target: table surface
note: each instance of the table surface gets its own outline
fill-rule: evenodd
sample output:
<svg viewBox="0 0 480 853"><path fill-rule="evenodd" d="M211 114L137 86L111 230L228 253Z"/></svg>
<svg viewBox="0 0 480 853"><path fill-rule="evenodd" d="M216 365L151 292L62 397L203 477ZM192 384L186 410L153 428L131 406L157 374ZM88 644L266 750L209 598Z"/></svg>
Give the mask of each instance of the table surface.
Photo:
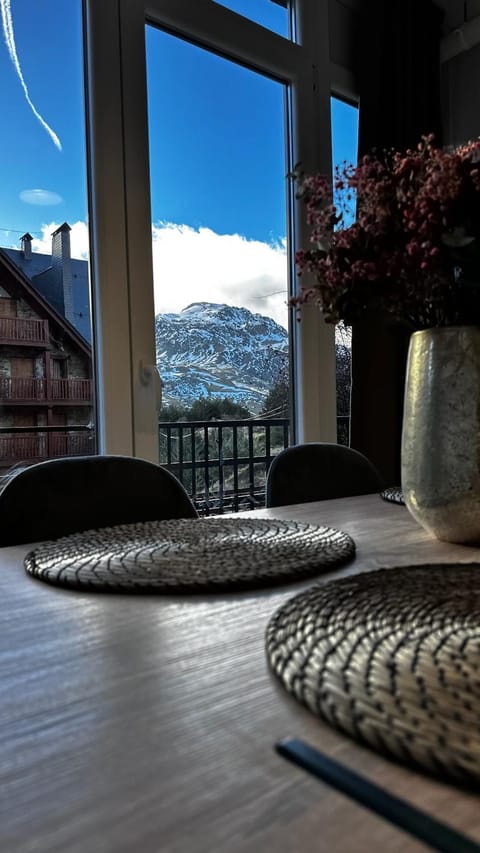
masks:
<svg viewBox="0 0 480 853"><path fill-rule="evenodd" d="M195 853L269 851L273 853L364 853L427 850L424 845L282 759L273 751L274 742L287 736L301 738L399 796L480 841L479 797L400 766L361 746L327 726L287 695L268 669L263 635L270 615L284 600L313 583L372 569L429 562L480 561L480 548L450 545L430 538L402 507L368 496L264 510L247 515L300 520L339 527L352 535L358 547L354 562L309 581L248 593L172 597L87 594L54 588L28 577L22 568L27 546L0 549L1 618L0 643L0 849L5 853Z"/></svg>

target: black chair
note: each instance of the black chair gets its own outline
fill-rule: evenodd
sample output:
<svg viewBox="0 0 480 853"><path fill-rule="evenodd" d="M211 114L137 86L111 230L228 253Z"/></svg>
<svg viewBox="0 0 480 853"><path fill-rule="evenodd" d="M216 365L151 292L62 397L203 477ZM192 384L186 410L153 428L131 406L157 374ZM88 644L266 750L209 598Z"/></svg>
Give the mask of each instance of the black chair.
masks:
<svg viewBox="0 0 480 853"><path fill-rule="evenodd" d="M12 478L0 494L0 547L56 538L76 532L126 523L177 518L196 518L198 514L182 484L166 469L145 460L123 456L109 455L61 458L47 461L26 468Z"/></svg>
<svg viewBox="0 0 480 853"><path fill-rule="evenodd" d="M332 443L308 443L287 448L274 457L268 472L266 490L266 506L271 507L352 496L378 492L383 488L382 479L372 463L362 454L348 447Z"/></svg>

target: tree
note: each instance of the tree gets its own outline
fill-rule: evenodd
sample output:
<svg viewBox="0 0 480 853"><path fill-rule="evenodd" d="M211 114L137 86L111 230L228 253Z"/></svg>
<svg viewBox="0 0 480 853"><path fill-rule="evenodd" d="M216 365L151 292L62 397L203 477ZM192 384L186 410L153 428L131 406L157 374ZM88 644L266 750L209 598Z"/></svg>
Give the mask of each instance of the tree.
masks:
<svg viewBox="0 0 480 853"><path fill-rule="evenodd" d="M159 421L170 422L176 422L186 420L187 410L185 406L179 403L174 403L162 406L159 417Z"/></svg>
<svg viewBox="0 0 480 853"><path fill-rule="evenodd" d="M228 397L221 398L207 397L202 397L195 401L186 413L186 419L190 421L231 420L243 420L251 417L251 413L243 406L237 403L232 399Z"/></svg>
<svg viewBox="0 0 480 853"><path fill-rule="evenodd" d="M264 406L261 415L266 418L288 418L290 402L289 399L289 381L287 364L284 364L279 370L275 381L266 398Z"/></svg>

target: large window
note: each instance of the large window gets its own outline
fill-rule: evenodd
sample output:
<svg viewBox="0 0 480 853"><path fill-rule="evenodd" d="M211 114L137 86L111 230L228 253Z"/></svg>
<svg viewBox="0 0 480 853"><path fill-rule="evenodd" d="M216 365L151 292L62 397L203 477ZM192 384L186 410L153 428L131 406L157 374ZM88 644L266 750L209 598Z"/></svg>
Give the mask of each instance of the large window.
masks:
<svg viewBox="0 0 480 853"><path fill-rule="evenodd" d="M95 453L96 447L91 321L88 264L89 247L87 223L86 158L83 83L82 0L52 0L47 5L30 0L11 0L2 5L0 59L0 108L4 118L0 144L1 180L0 221L0 487L5 481L5 473L51 457Z"/></svg>
<svg viewBox="0 0 480 853"><path fill-rule="evenodd" d="M177 474L199 505L217 509L236 505L239 492L258 502L264 493L267 468L272 457L284 447L289 425L288 267L286 237L285 85L151 26L146 31L156 357L163 384L163 403L159 421L160 461ZM229 426L214 428L211 420L229 421ZM192 428L169 426L187 421Z"/></svg>
<svg viewBox="0 0 480 853"><path fill-rule="evenodd" d="M230 276L232 307L248 308L273 319L288 333L294 406L291 423L293 441L336 440L334 332L315 310L305 311L298 325L285 309L285 289L295 294L294 251L308 239L304 213L285 175L299 161L306 172L331 170L330 85L348 97L348 73L329 61L328 4L301 0L221 0L71 0L51 0L47 5L28 0L2 2L1 99L4 128L0 142L2 157L2 193L0 204L2 279L0 298L0 467L60 454L99 451L159 459L158 413L161 389L155 366L164 364L156 349L155 315L182 311L154 301L178 286L165 279L164 253L151 237L167 235L165 224L175 226L168 236L196 236L205 228L218 237L238 237L236 247L259 243L265 254L255 264L250 290L243 279L237 290L248 302L233 301L234 276ZM201 91L200 77L185 78L185 65L170 58L167 42L216 68L216 79ZM158 57L165 63L152 91L152 39L164 39ZM169 97L184 84L182 127L178 110L168 113ZM187 182L205 206L185 216ZM237 121L235 144L222 141L221 111L232 128ZM191 169L175 192L175 156ZM200 300L229 304L218 291L202 294ZM184 141L195 134L196 152L190 162ZM247 197L251 222L247 227L240 216ZM236 252L231 252L229 272L241 266ZM87 122L84 118L83 67L85 59ZM228 77L232 100L221 101ZM217 101L218 110L207 115L208 99ZM252 83L258 97L243 96ZM166 146L171 146L174 159L166 163ZM212 134L219 157L212 159ZM245 177L249 157L255 169ZM90 300L88 279L95 282ZM218 220L209 219L214 205ZM215 267L210 255L204 266ZM221 257L216 243L212 257ZM87 215L87 184L91 203Z"/></svg>
<svg viewBox="0 0 480 853"><path fill-rule="evenodd" d="M276 223L277 213L267 214L273 195L258 192L259 175L239 182L235 160L241 147L235 139L236 153L225 168L228 152L222 149L221 116L209 113L198 75L186 71L203 58L243 80L256 80L260 88L281 93L282 113L272 166L284 146L287 169L300 161L306 172L331 170L330 85L337 71L329 62L327 5L296 0L288 10L283 3L258 2L258 9L292 19L296 42L280 36L246 10L207 0L103 0L85 0L87 49L89 138L91 162L93 269L98 287L95 295L102 436L107 450L158 459L158 394L155 314L181 312L181 306L155 305L154 293L162 298L179 285L158 264L151 236L195 237L203 227L218 235L236 235L272 246L278 241L278 256L286 261L288 287L295 292L294 249L306 243L307 231L304 212L284 178L278 197L278 210L285 210L283 193L288 192L285 230ZM288 324L294 355L294 441L336 440L334 329L325 324L317 310L305 311L301 322ZM238 100L237 131L246 159L258 144L258 132L264 122L262 107L243 115ZM236 198L246 193L252 197L251 216L272 220L271 234L244 234ZM191 190L202 196L206 207L186 215L187 189L183 174L175 181L176 162L182 160ZM168 62L154 83L152 46L158 38L158 55L164 63L171 51L184 51L184 62ZM211 146L212 127L218 151L219 173L229 173L227 193L216 173ZM219 211L223 191L223 220L212 223L205 218L208 205L215 203ZM181 119L171 103L177 84L185 85ZM210 85L208 97L221 101L221 75ZM224 107L231 117L235 115L235 101ZM188 249L178 255L179 265L187 262ZM268 134L262 135L261 146L268 146ZM231 267L239 262L232 251ZM190 163L187 142L194 153ZM342 92L347 77L342 73ZM202 293L201 302L212 298Z"/></svg>

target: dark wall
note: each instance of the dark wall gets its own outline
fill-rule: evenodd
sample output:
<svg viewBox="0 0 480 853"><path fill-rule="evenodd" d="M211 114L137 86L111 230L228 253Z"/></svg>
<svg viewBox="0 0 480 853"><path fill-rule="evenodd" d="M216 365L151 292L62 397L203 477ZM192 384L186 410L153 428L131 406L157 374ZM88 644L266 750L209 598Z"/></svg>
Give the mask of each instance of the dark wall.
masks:
<svg viewBox="0 0 480 853"><path fill-rule="evenodd" d="M456 145L480 136L480 106L478 100L478 94L480 86L480 44L468 50L461 53L442 65L441 81L442 89L442 104L444 120L444 139L446 143Z"/></svg>

